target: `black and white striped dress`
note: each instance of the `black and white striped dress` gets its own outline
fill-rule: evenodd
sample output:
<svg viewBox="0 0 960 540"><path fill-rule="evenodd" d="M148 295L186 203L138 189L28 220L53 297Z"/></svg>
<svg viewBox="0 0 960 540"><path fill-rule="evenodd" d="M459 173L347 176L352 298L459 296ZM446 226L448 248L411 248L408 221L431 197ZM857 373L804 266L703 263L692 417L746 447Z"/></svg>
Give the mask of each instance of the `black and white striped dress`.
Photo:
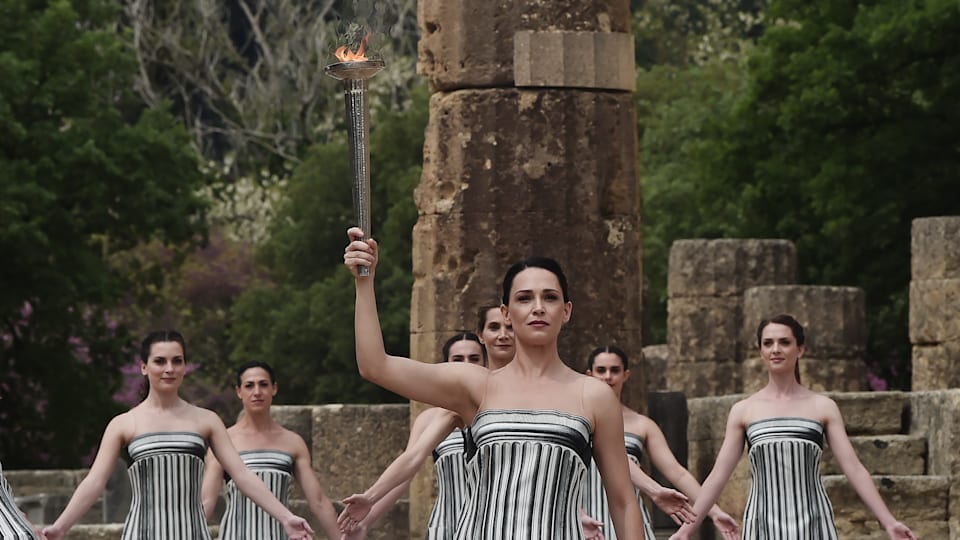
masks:
<svg viewBox="0 0 960 540"><path fill-rule="evenodd" d="M2 466L0 464L0 538L4 539L19 540L38 540L37 536L30 525L20 512L15 503L13 495L8 482L3 475Z"/></svg>
<svg viewBox="0 0 960 540"><path fill-rule="evenodd" d="M838 540L832 507L825 490L818 470L824 444L824 426L818 421L803 418L777 417L753 422L747 426L746 431L752 474L752 481L744 514L742 538L746 540L776 539L781 540Z"/></svg>
<svg viewBox="0 0 960 540"><path fill-rule="evenodd" d="M288 538L284 531L282 524L275 519L240 491L232 479L227 478L226 509L221 521L219 536L220 540L284 540ZM277 450L252 450L240 452L240 456L249 469L261 479L281 503L287 504L293 472L294 460L290 454Z"/></svg>
<svg viewBox="0 0 960 540"><path fill-rule="evenodd" d="M426 540L451 540L455 533L458 520L468 496L468 487L464 459L464 435L460 429L454 429L437 447L433 452L438 490L437 497L428 522Z"/></svg>
<svg viewBox="0 0 960 540"><path fill-rule="evenodd" d="M603 522L603 533L606 539L613 540L617 538L611 515L610 515L608 502L600 474L595 462L591 462L590 469L585 489L584 510L589 516ZM624 433L624 440L628 459L639 466L642 462L644 453L644 440L638 435L631 433ZM636 493L643 519L645 537L650 540L655 538L652 526L652 522L647 508L641 496L639 489L635 488Z"/></svg>
<svg viewBox="0 0 960 540"><path fill-rule="evenodd" d="M465 458L476 473L476 486L467 503L455 538L459 540L583 540L583 533L579 522L578 511L582 501L582 486L591 458L592 427L586 419L580 416L552 410L494 410L481 411L467 432Z"/></svg>
<svg viewBox="0 0 960 540"><path fill-rule="evenodd" d="M124 524L121 540L207 540L211 538L205 519L200 496L206 445L205 440L199 434L188 432L154 432L140 435L132 439L127 446L128 470L132 493L131 506Z"/></svg>

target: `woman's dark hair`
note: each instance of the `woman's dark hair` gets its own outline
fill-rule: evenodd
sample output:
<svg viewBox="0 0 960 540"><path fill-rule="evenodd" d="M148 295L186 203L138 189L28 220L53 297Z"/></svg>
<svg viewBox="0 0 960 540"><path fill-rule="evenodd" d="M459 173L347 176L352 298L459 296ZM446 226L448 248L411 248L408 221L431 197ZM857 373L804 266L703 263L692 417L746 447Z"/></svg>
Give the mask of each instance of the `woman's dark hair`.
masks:
<svg viewBox="0 0 960 540"><path fill-rule="evenodd" d="M803 326L792 316L785 314L780 314L761 321L756 332L758 348L761 346L762 334L763 329L770 324L779 324L784 325L790 328L798 346L803 346L805 342L805 334ZM799 359L797 360L794 371L796 382L801 383L799 368Z"/></svg>
<svg viewBox="0 0 960 540"><path fill-rule="evenodd" d="M187 351L184 338L180 333L174 330L157 330L151 332L142 340L140 348L140 361L144 364L148 363L152 345L156 343L175 342L180 344L183 352L184 362L187 358ZM149 392L149 379L144 375L140 392L140 398L142 402L147 396Z"/></svg>
<svg viewBox="0 0 960 540"><path fill-rule="evenodd" d="M487 320L487 316L488 312L492 309L497 309L501 308L499 304L491 304L482 306L478 310L478 319L477 332L478 334L482 333L485 327Z"/></svg>
<svg viewBox="0 0 960 540"><path fill-rule="evenodd" d="M141 343L140 350L140 357L141 363L148 363L151 348L154 343L173 342L179 343L182 348L185 361L187 357L187 351L184 338L180 333L174 330L158 330L148 334Z"/></svg>
<svg viewBox="0 0 960 540"><path fill-rule="evenodd" d="M249 369L258 368L265 370L268 374L272 384L276 384L274 368L266 362L254 360L246 362L237 367L236 372L236 386L240 387L242 383L241 379L244 372Z"/></svg>
<svg viewBox="0 0 960 540"><path fill-rule="evenodd" d="M612 353L619 357L622 363L624 371L628 370L629 368L628 358L625 352L620 348L614 345L606 345L595 348L588 356L587 363L587 370L592 370L596 356L602 353Z"/></svg>
<svg viewBox="0 0 960 540"><path fill-rule="evenodd" d="M442 354L443 362L448 362L450 350L455 343L466 340L473 341L479 345L482 351L484 363L486 363L487 358L486 355L486 350L476 333L465 331L456 334L447 340L442 347Z"/></svg>
<svg viewBox="0 0 960 540"><path fill-rule="evenodd" d="M566 277L559 263L553 259L545 257L531 257L512 265L507 271L503 280L502 291L502 303L509 306L509 297L513 282L517 274L528 268L540 268L548 271L554 274L557 278L560 284L564 303L569 301L568 286Z"/></svg>

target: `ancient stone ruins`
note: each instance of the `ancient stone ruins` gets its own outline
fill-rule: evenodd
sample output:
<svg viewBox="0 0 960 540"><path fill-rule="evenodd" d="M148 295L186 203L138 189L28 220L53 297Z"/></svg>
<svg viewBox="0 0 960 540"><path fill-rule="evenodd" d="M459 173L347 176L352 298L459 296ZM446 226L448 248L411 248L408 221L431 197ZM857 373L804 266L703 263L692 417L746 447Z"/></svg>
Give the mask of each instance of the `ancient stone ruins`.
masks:
<svg viewBox="0 0 960 540"><path fill-rule="evenodd" d="M475 307L497 301L500 276L510 263L532 254L550 255L564 263L574 293L574 319L561 337L561 352L577 369L595 344L614 342L644 361L635 367L624 397L630 406L647 412L660 423L679 456L702 481L713 463L731 403L765 382L752 336L757 320L774 312L792 312L809 330L808 350L802 362L804 380L838 400L856 449L897 517L924 539L960 539L960 316L960 216L919 219L913 223L910 334L914 347L912 392L868 392L863 357L866 339L864 291L850 287L797 285L797 249L788 239L686 240L673 244L669 264L668 344L641 347L642 280L637 145L633 91L635 76L628 0L475 1L419 0L421 38L418 69L433 88L421 183L415 195L420 214L414 233L411 349L413 358L436 359L442 340L457 329L474 327ZM278 418L312 444L315 470L332 499L339 499L369 486L406 444L410 416L423 409L416 405L310 405L275 408ZM51 523L86 471L6 471L21 506L35 523ZM422 538L434 494L433 470L427 464L402 502L368 538L385 539ZM828 457L823 470L843 539L878 539L886 537ZM124 468L120 465L102 500L67 538L81 540L118 539L128 491ZM745 499L750 470L742 463L720 503L739 518ZM296 512L308 515L300 494L294 494Z"/></svg>

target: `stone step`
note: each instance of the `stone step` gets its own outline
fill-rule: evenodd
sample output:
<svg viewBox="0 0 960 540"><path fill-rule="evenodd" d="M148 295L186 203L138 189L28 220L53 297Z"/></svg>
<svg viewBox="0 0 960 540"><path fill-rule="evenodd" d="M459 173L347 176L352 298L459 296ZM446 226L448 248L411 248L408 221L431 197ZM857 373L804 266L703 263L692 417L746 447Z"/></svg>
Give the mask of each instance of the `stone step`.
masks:
<svg viewBox="0 0 960 540"><path fill-rule="evenodd" d="M850 440L860 460L870 473L874 475L899 475L903 476L924 475L926 471L927 441L925 437L912 435L875 435L873 436L851 436ZM821 473L825 475L838 475L843 473L828 446L825 450L821 464Z"/></svg>
<svg viewBox="0 0 960 540"><path fill-rule="evenodd" d="M890 476L873 476L875 484L888 507L898 520L908 525L919 539L949 539L948 508L950 485L949 478L941 476ZM869 509L865 506L844 475L829 475L824 477L824 484L833 506L839 537L848 540L887 540L887 535Z"/></svg>
<svg viewBox="0 0 960 540"><path fill-rule="evenodd" d="M907 394L897 391L887 392L849 392L827 393L837 404L842 414L848 435L884 435L901 434L907 432L906 420L909 401Z"/></svg>

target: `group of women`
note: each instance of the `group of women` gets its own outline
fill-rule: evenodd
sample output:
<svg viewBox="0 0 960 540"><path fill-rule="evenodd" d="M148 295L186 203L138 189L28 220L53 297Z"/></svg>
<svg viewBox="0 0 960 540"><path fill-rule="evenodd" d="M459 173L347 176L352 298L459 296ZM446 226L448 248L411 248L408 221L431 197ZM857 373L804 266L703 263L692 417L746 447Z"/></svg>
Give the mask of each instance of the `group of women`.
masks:
<svg viewBox="0 0 960 540"><path fill-rule="evenodd" d="M708 515L724 539L800 538L837 539L832 512L817 467L825 443L829 444L847 478L892 539L915 539L909 528L894 518L850 445L837 404L801 385L797 367L804 350L804 329L785 314L762 322L756 334L769 377L768 386L733 406L717 461L702 487L675 459L656 423L620 403L623 385L630 375L627 353L612 345L599 347L588 356L586 375L572 370L559 358L558 335L573 313L567 280L559 264L548 258L531 258L511 266L503 279L501 304L480 309L477 333L465 332L452 337L443 347L443 362L432 364L386 354L373 290L378 244L352 227L343 260L356 279L355 333L358 369L363 377L409 399L434 405L416 418L405 450L366 491L346 498L339 518L315 477L304 440L273 422L268 411L278 388L271 366L257 361L239 367L235 385L245 413L229 430L215 413L184 402L177 394L186 370L186 346L182 335L171 331L150 333L141 345L141 369L149 385L145 400L108 424L92 467L55 523L38 531L16 508L5 481L0 481L0 534L3 538L59 540L101 495L117 457L126 458L133 496L122 534L123 540L210 539L206 520L212 515L225 479L227 507L219 528L222 539L313 539L309 523L286 508L290 482L296 479L326 537L357 540L398 500L423 462L433 454L439 493L428 524L427 539L462 540L536 539L540 540L653 539L653 531L641 495L646 494L680 526L673 539L688 539ZM753 477L742 527L715 504L747 442ZM680 492L660 486L640 469L644 454ZM370 275L360 276L359 267L368 267Z"/></svg>

